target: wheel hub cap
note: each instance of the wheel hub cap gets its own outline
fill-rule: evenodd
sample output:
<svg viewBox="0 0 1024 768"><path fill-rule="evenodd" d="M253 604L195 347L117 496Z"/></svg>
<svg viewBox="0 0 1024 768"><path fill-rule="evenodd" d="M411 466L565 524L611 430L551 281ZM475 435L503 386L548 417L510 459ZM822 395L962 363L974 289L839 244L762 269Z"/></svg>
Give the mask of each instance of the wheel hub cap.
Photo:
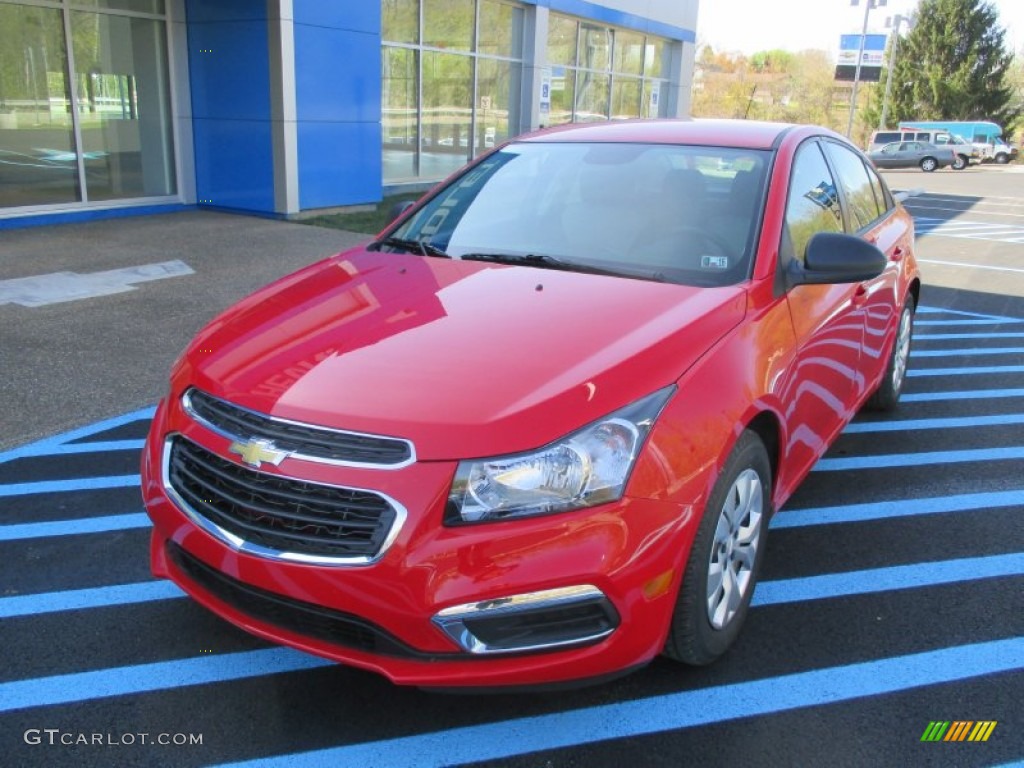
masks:
<svg viewBox="0 0 1024 768"><path fill-rule="evenodd" d="M752 586L752 573L759 543L764 507L762 484L759 475L753 469L746 469L736 478L725 500L716 525L707 576L707 612L710 623L716 629L723 629L735 616Z"/></svg>

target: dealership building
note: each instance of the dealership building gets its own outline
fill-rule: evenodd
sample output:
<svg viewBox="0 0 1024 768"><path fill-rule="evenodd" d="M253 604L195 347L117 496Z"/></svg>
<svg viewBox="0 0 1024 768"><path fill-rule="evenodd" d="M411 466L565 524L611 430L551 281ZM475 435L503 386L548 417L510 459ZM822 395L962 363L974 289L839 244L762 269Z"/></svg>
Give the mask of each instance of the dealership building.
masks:
<svg viewBox="0 0 1024 768"><path fill-rule="evenodd" d="M529 130L562 123L688 114L698 0L117 0L0 0L0 228L170 210L196 206L286 218L379 201L391 190L424 187L508 138Z"/></svg>

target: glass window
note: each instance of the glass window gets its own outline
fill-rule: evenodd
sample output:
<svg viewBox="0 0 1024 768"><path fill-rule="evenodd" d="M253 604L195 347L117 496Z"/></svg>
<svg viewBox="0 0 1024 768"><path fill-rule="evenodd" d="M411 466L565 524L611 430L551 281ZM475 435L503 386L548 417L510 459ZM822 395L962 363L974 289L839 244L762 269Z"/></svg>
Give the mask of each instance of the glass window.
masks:
<svg viewBox="0 0 1024 768"><path fill-rule="evenodd" d="M610 77L605 74L598 74L588 70L578 70L577 75L575 109L575 120L579 122L589 122L607 120L609 113L609 97Z"/></svg>
<svg viewBox="0 0 1024 768"><path fill-rule="evenodd" d="M864 228L874 221L881 215L866 168L859 155L844 146L829 141L828 146L829 154L835 164L840 183L844 193L850 217L849 227L854 231Z"/></svg>
<svg viewBox="0 0 1024 768"><path fill-rule="evenodd" d="M478 52L483 54L513 58L521 57L522 45L523 12L521 8L492 0L482 0L480 8Z"/></svg>
<svg viewBox="0 0 1024 768"><path fill-rule="evenodd" d="M0 206L23 206L74 202L82 200L71 110L71 91L69 82L61 11L34 7L0 4Z"/></svg>
<svg viewBox="0 0 1024 768"><path fill-rule="evenodd" d="M404 179L417 177L416 163L418 140L418 100L417 51L384 46L382 50L382 112L383 168L384 179Z"/></svg>
<svg viewBox="0 0 1024 768"><path fill-rule="evenodd" d="M613 84L612 91L611 116L614 119L622 119L640 117L641 78L626 78L616 77Z"/></svg>
<svg viewBox="0 0 1024 768"><path fill-rule="evenodd" d="M645 46L644 71L645 76L652 77L666 77L670 69L669 64L670 49L666 41L648 37Z"/></svg>
<svg viewBox="0 0 1024 768"><path fill-rule="evenodd" d="M553 65L574 66L576 62L578 22L573 19L565 17L552 13L549 17L547 52L548 64Z"/></svg>
<svg viewBox="0 0 1024 768"><path fill-rule="evenodd" d="M71 18L79 104L79 114L88 197L97 200L169 195L175 192L168 78L163 22L143 18L74 11Z"/></svg>
<svg viewBox="0 0 1024 768"><path fill-rule="evenodd" d="M472 102L472 58L462 55L424 51L423 59L422 151L420 173L424 176L437 178L446 176L466 163L469 157Z"/></svg>
<svg viewBox="0 0 1024 768"><path fill-rule="evenodd" d="M612 41L612 31L608 28L581 22L579 41L578 66L592 70L605 71L610 70Z"/></svg>
<svg viewBox="0 0 1024 768"><path fill-rule="evenodd" d="M574 264L642 278L704 286L735 284L748 276L753 245L747 235L760 216L763 183L770 152L717 147L573 142L514 143L493 154L471 172L460 175L441 190L418 213L393 233L398 237L421 240L457 258L479 253L500 257L547 255ZM715 213L722 214L722 206L711 197L729 196L728 217L715 224ZM717 235L719 231L740 232L734 240Z"/></svg>
<svg viewBox="0 0 1024 768"><path fill-rule="evenodd" d="M495 146L511 136L510 125L519 125L519 103L518 96L521 86L521 66L516 63L481 58L478 63L477 84L478 101L476 115L475 155Z"/></svg>
<svg viewBox="0 0 1024 768"><path fill-rule="evenodd" d="M835 182L817 143L812 141L801 148L794 161L786 212L786 231L792 250L792 256L802 262L804 258L807 244L813 235L819 232L843 232L843 225L841 211Z"/></svg>
<svg viewBox="0 0 1024 768"><path fill-rule="evenodd" d="M382 36L385 41L408 43L417 43L419 39L419 0L382 0Z"/></svg>
<svg viewBox="0 0 1024 768"><path fill-rule="evenodd" d="M424 32L424 45L449 50L471 51L473 45L473 37L475 14L475 0L423 0Z"/></svg>
<svg viewBox="0 0 1024 768"><path fill-rule="evenodd" d="M880 213L885 213L892 207L892 203L880 178L876 172L868 165L867 171L870 182L873 189Z"/></svg>
<svg viewBox="0 0 1024 768"><path fill-rule="evenodd" d="M613 70L618 73L639 75L643 74L644 54L645 50L643 34L624 31L616 31L615 38Z"/></svg>
<svg viewBox="0 0 1024 768"><path fill-rule="evenodd" d="M557 125L571 122L573 118L573 106L575 102L575 86L576 70L564 67L553 67L552 71L551 90L550 94L551 100L549 115L547 125Z"/></svg>

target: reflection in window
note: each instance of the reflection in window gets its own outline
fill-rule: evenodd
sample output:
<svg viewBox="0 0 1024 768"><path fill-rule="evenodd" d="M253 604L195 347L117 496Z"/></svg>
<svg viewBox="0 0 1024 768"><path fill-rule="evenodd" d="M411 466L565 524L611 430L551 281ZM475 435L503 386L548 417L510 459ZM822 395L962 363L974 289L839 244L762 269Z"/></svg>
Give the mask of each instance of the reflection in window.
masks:
<svg viewBox="0 0 1024 768"><path fill-rule="evenodd" d="M0 207L66 203L80 200L81 196L70 103L71 99L61 14L59 10L0 4L0 155Z"/></svg>
<svg viewBox="0 0 1024 768"><path fill-rule="evenodd" d="M385 178L411 178L416 176L416 163L418 138L417 51L385 46L382 50L382 100L383 172Z"/></svg>
<svg viewBox="0 0 1024 768"><path fill-rule="evenodd" d="M478 97L475 142L476 155L493 147L510 137L510 117L516 116L516 111L508 109L512 102L512 95L520 93L520 68L508 62L496 60L480 59L478 63L477 84Z"/></svg>
<svg viewBox="0 0 1024 768"><path fill-rule="evenodd" d="M786 214L786 226L792 248L792 256L803 262L807 244L813 235L819 232L841 232L843 228L841 212L834 180L817 143L809 143L800 149L794 163Z"/></svg>
<svg viewBox="0 0 1024 768"><path fill-rule="evenodd" d="M480 7L479 36L477 48L479 53L510 58L518 57L522 49L523 9L493 0L482 0Z"/></svg>
<svg viewBox="0 0 1024 768"><path fill-rule="evenodd" d="M162 22L148 19L83 12L72 12L72 29L79 102L79 115L89 200L100 200L169 195L175 188L172 158L172 143L164 29Z"/></svg>
<svg viewBox="0 0 1024 768"><path fill-rule="evenodd" d="M453 50L470 51L473 46L475 0L423 0L424 44L432 47Z"/></svg>
<svg viewBox="0 0 1024 768"><path fill-rule="evenodd" d="M864 164L858 155L846 147L830 142L828 142L828 151L836 167L838 176L847 201L851 217L850 228L855 231L865 227L878 218L884 210L880 210Z"/></svg>
<svg viewBox="0 0 1024 768"><path fill-rule="evenodd" d="M382 32L384 40L406 43L417 43L419 39L419 0L382 0Z"/></svg>
<svg viewBox="0 0 1024 768"><path fill-rule="evenodd" d="M549 18L547 49L547 60L550 65L574 66L576 61L578 23L573 19L555 14L551 14Z"/></svg>
<svg viewBox="0 0 1024 768"><path fill-rule="evenodd" d="M667 111L661 97L666 82L661 77L670 71L666 59L670 49L666 42L637 32L606 27L580 21L555 13L550 13L547 46L547 60L551 68L551 104L545 125L638 117L663 117Z"/></svg>
<svg viewBox="0 0 1024 768"><path fill-rule="evenodd" d="M520 128L520 116L524 14L522 6L506 0L382 0L384 38L382 83L383 175L385 183L419 179L438 179L449 174L474 156L489 150ZM417 45L415 31L422 8L423 44Z"/></svg>
<svg viewBox="0 0 1024 768"><path fill-rule="evenodd" d="M445 176L462 166L468 160L472 105L472 60L467 56L426 51L423 55L423 79L422 83L423 103L422 116L424 153L421 159L421 175L434 177Z"/></svg>

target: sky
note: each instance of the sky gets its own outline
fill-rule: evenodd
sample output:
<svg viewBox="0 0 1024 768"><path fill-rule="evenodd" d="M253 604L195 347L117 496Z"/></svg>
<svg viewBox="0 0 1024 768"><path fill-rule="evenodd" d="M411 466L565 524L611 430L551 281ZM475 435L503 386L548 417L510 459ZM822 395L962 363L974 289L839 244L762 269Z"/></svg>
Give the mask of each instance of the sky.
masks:
<svg viewBox="0 0 1024 768"><path fill-rule="evenodd" d="M697 24L697 42L710 44L714 50L740 52L748 55L761 50L779 49L797 51L809 48L824 49L838 56L840 34L860 34L864 18L864 0L853 8L848 0L700 0ZM1018 53L1024 45L1024 0L991 0L999 15L999 23L1007 29L1006 42ZM870 10L868 32L885 33L885 19L899 14L907 17L917 4L916 0L887 0L889 4Z"/></svg>

